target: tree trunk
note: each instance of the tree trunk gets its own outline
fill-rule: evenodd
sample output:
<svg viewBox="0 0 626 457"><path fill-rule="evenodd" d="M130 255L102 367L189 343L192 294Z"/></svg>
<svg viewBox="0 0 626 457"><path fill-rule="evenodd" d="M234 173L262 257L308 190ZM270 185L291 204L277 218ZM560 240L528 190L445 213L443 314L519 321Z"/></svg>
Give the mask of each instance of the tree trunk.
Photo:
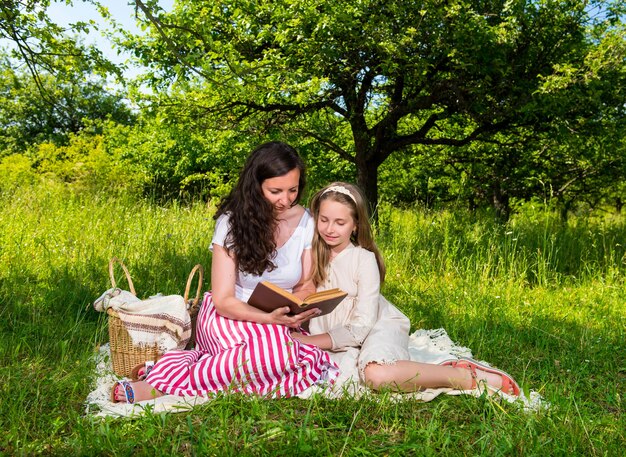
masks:
<svg viewBox="0 0 626 457"><path fill-rule="evenodd" d="M568 220L568 215L571 205L571 203L567 201L563 200L560 204L560 209L559 213L561 222L566 223Z"/></svg>
<svg viewBox="0 0 626 457"><path fill-rule="evenodd" d="M477 210L478 206L478 205L474 196L475 195L469 195L468 200L468 208L470 212L474 212Z"/></svg>
<svg viewBox="0 0 626 457"><path fill-rule="evenodd" d="M493 189L493 206L496 212L496 216L503 222L509 221L510 213L510 206L509 197L507 193L502 191L501 187L498 182Z"/></svg>
<svg viewBox="0 0 626 457"><path fill-rule="evenodd" d="M378 175L378 165L365 159L359 160L358 156L356 161L357 171L357 183L364 193L368 202L370 214L373 218L373 222L377 224L378 218L377 212L378 194L378 183L377 179Z"/></svg>

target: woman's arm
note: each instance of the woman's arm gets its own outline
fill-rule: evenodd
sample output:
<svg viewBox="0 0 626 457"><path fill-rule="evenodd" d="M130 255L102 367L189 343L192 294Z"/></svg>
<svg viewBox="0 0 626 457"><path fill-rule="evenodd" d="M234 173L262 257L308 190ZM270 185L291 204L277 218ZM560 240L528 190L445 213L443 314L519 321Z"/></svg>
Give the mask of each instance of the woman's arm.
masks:
<svg viewBox="0 0 626 457"><path fill-rule="evenodd" d="M212 293L214 306L219 314L230 319L272 324L280 324L295 328L299 327L303 322L311 318L315 312L305 312L295 316L288 316L289 307L279 308L271 313L267 313L249 305L235 297L235 285L237 272L235 259L229 255L228 251L223 247L213 243L213 251L211 275Z"/></svg>
<svg viewBox="0 0 626 457"><path fill-rule="evenodd" d="M312 294L316 291L312 276L313 265L312 250L310 249L304 249L301 259L302 267L302 276L299 283L294 286L292 290L292 293L302 300Z"/></svg>
<svg viewBox="0 0 626 457"><path fill-rule="evenodd" d="M213 302L216 309L219 314L230 319L243 320L262 322L265 313L236 298L235 291L236 274L237 274L235 261L224 247L213 244L213 250L211 276Z"/></svg>

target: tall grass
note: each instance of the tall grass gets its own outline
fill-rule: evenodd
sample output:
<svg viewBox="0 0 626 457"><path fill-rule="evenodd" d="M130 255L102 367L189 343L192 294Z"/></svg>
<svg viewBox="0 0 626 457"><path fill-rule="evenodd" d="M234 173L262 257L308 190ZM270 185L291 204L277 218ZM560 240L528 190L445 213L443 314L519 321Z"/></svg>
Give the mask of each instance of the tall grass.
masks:
<svg viewBox="0 0 626 457"><path fill-rule="evenodd" d="M624 217L575 218L564 224L544 209L527 207L504 227L489 217L472 213L381 208L377 238L388 263L389 276L382 291L411 317L414 328L445 328L454 340L471 348L475 355L512 373L527 388L538 390L552 405L548 411L530 414L486 399L447 396L428 403L392 402L382 393L377 400L260 400L227 394L189 413L169 415L149 414L136 420L96 420L84 414L84 399L93 386L92 351L107 340L105 316L92 310L91 302L109 286L107 264L112 255L122 258L129 269L139 295L182 293L189 271L197 263L210 267L208 247L213 227L212 210L202 203L160 206L130 196L74 191L58 183L18 187L0 197L0 454L151 455L155 454L212 455L566 455L621 455L625 441L626 422L624 417L626 298L624 287L626 223Z"/></svg>
<svg viewBox="0 0 626 457"><path fill-rule="evenodd" d="M387 207L380 210L379 242L392 252L401 252L407 268L412 265L420 277L443 272L474 281L500 280L507 278L524 285L553 287L586 282L598 279L615 283L621 282L626 271L626 244L624 238L626 222L622 217L595 219L591 217L573 218L566 222L561 221L555 214L541 207L528 205L521 214L516 215L505 225L492 218L458 210L432 212L399 210Z"/></svg>

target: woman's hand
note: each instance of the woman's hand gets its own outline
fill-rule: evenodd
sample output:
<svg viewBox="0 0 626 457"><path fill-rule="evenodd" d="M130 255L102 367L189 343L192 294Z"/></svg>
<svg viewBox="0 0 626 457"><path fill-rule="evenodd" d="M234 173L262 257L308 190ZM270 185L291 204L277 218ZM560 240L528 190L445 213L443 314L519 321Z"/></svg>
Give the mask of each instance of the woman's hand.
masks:
<svg viewBox="0 0 626 457"><path fill-rule="evenodd" d="M311 309L295 315L290 315L290 307L282 307L275 310L271 313L269 313L270 321L269 323L284 325L291 328L299 328L303 323L316 316L321 312L316 308Z"/></svg>

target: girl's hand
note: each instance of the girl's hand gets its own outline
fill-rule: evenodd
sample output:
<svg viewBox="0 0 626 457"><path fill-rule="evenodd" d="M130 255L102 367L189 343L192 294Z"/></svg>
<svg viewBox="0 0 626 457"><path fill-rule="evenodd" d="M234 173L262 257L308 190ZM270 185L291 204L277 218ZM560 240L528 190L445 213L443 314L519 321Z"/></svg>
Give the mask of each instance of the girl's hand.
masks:
<svg viewBox="0 0 626 457"><path fill-rule="evenodd" d="M290 309L289 307L282 307L275 310L271 313L269 313L270 323L284 325L291 328L299 328L303 323L316 316L321 312L316 308L294 315L289 315Z"/></svg>

